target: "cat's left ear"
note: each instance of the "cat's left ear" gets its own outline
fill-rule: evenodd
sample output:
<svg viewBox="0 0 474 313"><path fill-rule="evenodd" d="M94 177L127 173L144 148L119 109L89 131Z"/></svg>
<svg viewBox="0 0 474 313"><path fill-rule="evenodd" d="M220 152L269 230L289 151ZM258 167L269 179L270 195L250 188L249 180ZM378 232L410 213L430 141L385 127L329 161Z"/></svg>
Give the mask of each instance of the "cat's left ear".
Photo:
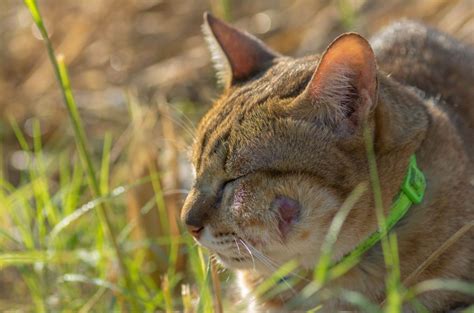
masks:
<svg viewBox="0 0 474 313"><path fill-rule="evenodd" d="M377 99L377 74L375 57L372 49L366 39L355 33L347 33L340 36L331 43L321 57L319 64L305 90L293 103L293 108L306 117L313 117L333 124L338 128L352 133L368 116L375 106Z"/></svg>
<svg viewBox="0 0 474 313"><path fill-rule="evenodd" d="M227 87L239 82L249 79L259 72L267 68L272 64L272 60L280 55L273 51L262 42L253 36L237 29L218 19L212 15L206 12L204 15L203 31L208 42L212 56L213 61L216 68L218 77L221 83L224 83Z"/></svg>

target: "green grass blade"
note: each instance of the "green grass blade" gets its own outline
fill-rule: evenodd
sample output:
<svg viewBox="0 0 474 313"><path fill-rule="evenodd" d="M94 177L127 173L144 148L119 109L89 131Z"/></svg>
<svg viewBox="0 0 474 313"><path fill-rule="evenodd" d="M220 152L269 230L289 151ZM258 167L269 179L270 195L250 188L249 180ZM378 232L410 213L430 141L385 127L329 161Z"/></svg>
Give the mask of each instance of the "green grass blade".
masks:
<svg viewBox="0 0 474 313"><path fill-rule="evenodd" d="M16 121L12 118L9 118L10 124L18 142L19 143L22 150L26 152L30 152L30 148L28 143L24 135Z"/></svg>
<svg viewBox="0 0 474 313"><path fill-rule="evenodd" d="M72 177L68 183L64 197L64 212L63 214L67 215L72 214L74 210L78 205L81 193L81 188L83 187L84 179L84 172L80 162L75 162Z"/></svg>
<svg viewBox="0 0 474 313"><path fill-rule="evenodd" d="M109 183L110 161L110 152L112 145L112 137L110 133L106 133L104 140L102 158L100 176L100 186L101 194L107 194L109 191Z"/></svg>
<svg viewBox="0 0 474 313"><path fill-rule="evenodd" d="M76 141L81 159L86 169L88 176L90 186L95 196L100 198L101 194L99 183L95 175L95 172L87 145L86 137L84 130L71 89L68 73L63 58L57 58L53 48L46 29L43 23L42 18L35 0L23 0L32 15L34 21L39 30L46 45L47 51L63 96L66 107L73 126ZM108 211L105 206L100 206L97 210L101 224L114 248L117 258L121 274L122 274L127 288L130 292L133 290L130 278L125 263L124 257L116 240L110 217L108 215ZM134 311L138 311L138 305L132 296L130 302Z"/></svg>
<svg viewBox="0 0 474 313"><path fill-rule="evenodd" d="M42 313L47 312L47 308L45 299L44 298L44 293L36 276L30 272L24 271L20 271L22 275L22 277L29 289L32 296L32 298L35 308L35 312Z"/></svg>
<svg viewBox="0 0 474 313"><path fill-rule="evenodd" d="M474 283L470 282L453 279L431 279L419 283L412 287L407 293L407 298L409 299L414 297L420 294L431 291L440 290L453 291L463 293L470 296L474 296Z"/></svg>
<svg viewBox="0 0 474 313"><path fill-rule="evenodd" d="M253 293L257 296L263 296L269 292L278 285L282 285L288 288L292 285L287 285L286 281L288 276L298 269L298 264L295 260L291 260L280 267L268 278L256 287Z"/></svg>
<svg viewBox="0 0 474 313"><path fill-rule="evenodd" d="M84 275L80 274L73 273L69 273L62 276L59 280L60 283L71 282L77 282L94 285L100 287L108 289L121 294L123 295L127 295L127 291L112 283L101 279L94 278L90 278Z"/></svg>
<svg viewBox="0 0 474 313"><path fill-rule="evenodd" d="M10 218L17 229L18 229L22 244L27 249L35 249L35 234L30 227L31 222L34 217L33 210L30 204L29 198L31 197L31 184L26 185L16 189L7 182L3 181L0 181L0 206L1 212L8 214L8 218Z"/></svg>
<svg viewBox="0 0 474 313"><path fill-rule="evenodd" d="M380 307L370 301L360 293L349 290L341 290L339 293L339 297L348 303L349 303L355 307L359 308L361 312L372 313L379 313L383 312L380 308Z"/></svg>
<svg viewBox="0 0 474 313"><path fill-rule="evenodd" d="M321 256L315 269L314 276L315 281L319 284L324 284L328 278L328 275L331 263L332 251L343 224L349 212L358 200L366 190L368 188L363 184L359 184L351 193L344 202L332 221L321 249Z"/></svg>
<svg viewBox="0 0 474 313"><path fill-rule="evenodd" d="M42 151L41 133L39 121L36 118L33 122L33 134L34 152L35 158L34 167L35 175L38 179L38 183L36 184L37 194L37 200L39 200L42 206L37 206L37 211L41 213L38 214L44 214L48 219L48 223L55 225L58 221L58 213L52 202L51 197L49 190L48 183L48 179L45 167L44 161L44 157Z"/></svg>
<svg viewBox="0 0 474 313"><path fill-rule="evenodd" d="M388 277L385 282L386 284L386 292L387 296L386 311L392 313L396 313L400 311L402 307L401 299L402 295L399 264L397 243L395 236L390 240L388 236L387 225L384 211L380 179L378 174L376 158L374 148L374 142L373 135L368 125L364 125L364 136L368 161L370 178L374 199L376 215L379 229L381 233L381 244L384 257L384 261L388 272Z"/></svg>

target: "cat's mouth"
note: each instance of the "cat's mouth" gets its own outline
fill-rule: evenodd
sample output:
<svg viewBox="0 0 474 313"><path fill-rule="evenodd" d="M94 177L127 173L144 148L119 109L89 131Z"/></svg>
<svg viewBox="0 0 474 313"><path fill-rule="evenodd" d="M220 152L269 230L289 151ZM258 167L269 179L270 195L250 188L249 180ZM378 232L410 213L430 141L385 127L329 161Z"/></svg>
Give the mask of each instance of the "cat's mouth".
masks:
<svg viewBox="0 0 474 313"><path fill-rule="evenodd" d="M211 230L209 226L202 231L201 237L197 239L198 243L206 248L217 257L218 261L226 267L236 269L248 269L258 267L259 255L264 254L255 246L259 240L247 240L239 236L233 232L216 232Z"/></svg>

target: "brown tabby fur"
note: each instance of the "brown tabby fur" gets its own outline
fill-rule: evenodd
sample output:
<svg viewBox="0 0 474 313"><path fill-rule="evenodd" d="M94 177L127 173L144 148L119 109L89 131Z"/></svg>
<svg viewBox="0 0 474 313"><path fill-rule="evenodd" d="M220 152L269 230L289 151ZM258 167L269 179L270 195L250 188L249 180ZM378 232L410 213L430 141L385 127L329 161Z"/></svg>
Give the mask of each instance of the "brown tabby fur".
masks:
<svg viewBox="0 0 474 313"><path fill-rule="evenodd" d="M389 209L405 175L410 154L416 154L419 167L424 171L428 184L424 200L420 205L412 206L407 214L394 228L398 239L402 281L464 225L474 221L474 52L454 40L422 25L411 22L401 22L382 32L372 42L378 68L376 72L371 48L361 36L351 34L336 40L323 57L313 56L295 59L273 53L254 38L242 33L207 15L207 32L211 31L211 41L217 41L220 51L213 53L216 58L227 57L227 88L200 123L193 155L196 180L183 209L182 217L199 242L216 254L225 266L238 270L244 295L252 291L257 283L287 261L293 259L298 261L302 269L312 269L318 260L320 247L333 217L349 194L359 183L370 180L362 125L367 124L374 137L374 145L385 211ZM366 254L358 265L343 277L330 283L330 287L340 287L360 292L378 304L385 299L385 267L381 248L378 244ZM474 281L474 234L472 228L417 276L415 282L436 278L453 278ZM340 232L334 251L334 259L340 258L377 229L372 193L368 189L351 210ZM301 207L299 216L287 236L281 236L278 227L278 213L272 209L272 200L281 195L297 200ZM442 312L459 304L473 303L473 299L459 293L435 291L422 294L418 300L432 312ZM266 301L256 300L252 309L284 311L291 293ZM331 58L342 61L342 65L362 72L360 76L349 76L350 84L337 76L338 68L332 69ZM323 312L354 308L334 297L324 302ZM250 51L251 58L247 59L243 47ZM414 309L407 304L404 308L408 311ZM245 44L235 45L241 39Z"/></svg>

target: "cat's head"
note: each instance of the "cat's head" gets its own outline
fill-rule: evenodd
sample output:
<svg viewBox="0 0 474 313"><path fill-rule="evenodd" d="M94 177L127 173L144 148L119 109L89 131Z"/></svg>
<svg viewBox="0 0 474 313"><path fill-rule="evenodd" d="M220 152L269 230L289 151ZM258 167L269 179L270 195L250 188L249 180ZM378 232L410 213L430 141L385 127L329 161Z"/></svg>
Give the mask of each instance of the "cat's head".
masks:
<svg viewBox="0 0 474 313"><path fill-rule="evenodd" d="M345 34L337 38L322 55L295 59L279 55L253 36L240 31L209 15L205 15L204 31L210 44L212 54L221 80L226 86L224 93L200 123L193 151L193 163L196 173L196 179L183 207L182 218L197 241L217 255L224 265L233 268L256 268L263 271L273 271L274 267L294 258L307 267L313 266L332 219L353 188L368 177L366 148L364 143L363 124L374 129L378 82L375 58L369 43L362 37L354 33ZM341 235L337 253L343 254L375 227L374 211L362 207L353 209ZM366 206L372 202L365 197Z"/></svg>

